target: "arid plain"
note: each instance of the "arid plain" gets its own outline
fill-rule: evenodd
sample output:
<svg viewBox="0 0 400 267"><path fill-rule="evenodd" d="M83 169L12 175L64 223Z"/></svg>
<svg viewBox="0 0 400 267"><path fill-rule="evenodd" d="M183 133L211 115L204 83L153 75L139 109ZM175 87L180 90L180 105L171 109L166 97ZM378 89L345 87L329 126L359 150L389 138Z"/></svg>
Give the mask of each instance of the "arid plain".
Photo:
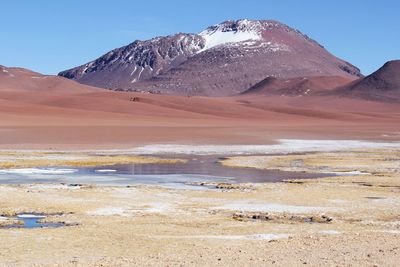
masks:
<svg viewBox="0 0 400 267"><path fill-rule="evenodd" d="M0 74L0 163L3 179L22 170L71 170L82 167L113 169L115 165L185 164L187 158L194 159L202 154L217 156L215 164L231 169L248 169L286 171L285 179L274 183L244 182L192 181L182 188L154 184L100 185L81 178L78 183L38 182L25 177L23 183L5 182L0 187L0 240L0 261L2 265L53 266L105 266L158 265L174 266L191 265L263 265L294 266L306 264L336 266L396 266L400 255L399 237L400 233L400 108L398 104L332 96L266 97L247 95L220 98L165 96L139 93L115 92L87 86L59 77L45 76L22 69L6 68ZM41 222L56 223L59 227L22 228L16 217L22 214L46 215ZM297 179L299 173L322 176L316 179Z"/></svg>

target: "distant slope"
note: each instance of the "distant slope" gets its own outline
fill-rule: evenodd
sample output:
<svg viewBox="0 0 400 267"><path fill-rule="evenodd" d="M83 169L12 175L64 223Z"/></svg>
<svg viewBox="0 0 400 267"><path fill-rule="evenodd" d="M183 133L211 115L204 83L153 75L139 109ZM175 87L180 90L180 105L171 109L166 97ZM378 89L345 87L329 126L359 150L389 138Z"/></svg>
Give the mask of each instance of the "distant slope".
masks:
<svg viewBox="0 0 400 267"><path fill-rule="evenodd" d="M339 76L311 76L309 77L300 77L284 79L280 78L268 77L250 88L242 93L246 95L251 94L261 95L294 96L301 96L312 95L316 93L330 90L339 86L342 86L351 82L354 81L354 78Z"/></svg>
<svg viewBox="0 0 400 267"><path fill-rule="evenodd" d="M313 76L332 76L357 77L361 76L359 69L348 63L335 57L316 42L300 32L280 22L269 20L238 20L225 22L209 27L198 34L179 34L163 37L159 37L145 41L136 41L126 46L113 50L97 59L81 66L59 73L59 75L86 84L115 90L134 91L142 91L165 94L183 95L226 96L238 94L267 77L287 78Z"/></svg>
<svg viewBox="0 0 400 267"><path fill-rule="evenodd" d="M46 94L54 92L68 94L81 93L91 91L95 91L95 88L89 87L67 79L62 77L42 75L42 74L25 69L21 68L10 68L0 65L0 91L10 91L14 92L21 91L31 92L35 93L39 96L42 94Z"/></svg>
<svg viewBox="0 0 400 267"><path fill-rule="evenodd" d="M344 98L326 95L322 96L296 97L275 96L261 97L257 94L244 94L231 97L193 97L147 94L132 92L117 92L88 86L60 77L42 75L25 69L0 67L0 148L81 149L90 147L101 148L128 148L136 145L153 143L200 144L220 143L229 144L263 144L284 138L321 138L374 139L399 140L400 105L390 103L366 101L362 99Z"/></svg>
<svg viewBox="0 0 400 267"><path fill-rule="evenodd" d="M400 103L400 60L394 60L386 63L379 69L375 72L346 86L339 88L332 93L337 94L344 96L348 96L361 98L369 100L381 101L388 102L396 102Z"/></svg>

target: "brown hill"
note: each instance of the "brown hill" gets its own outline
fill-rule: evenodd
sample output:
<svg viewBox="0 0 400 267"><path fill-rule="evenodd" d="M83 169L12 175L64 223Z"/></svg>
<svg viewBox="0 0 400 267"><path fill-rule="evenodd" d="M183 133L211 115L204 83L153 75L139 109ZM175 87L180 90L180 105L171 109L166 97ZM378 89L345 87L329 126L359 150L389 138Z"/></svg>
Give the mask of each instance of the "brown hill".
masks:
<svg viewBox="0 0 400 267"><path fill-rule="evenodd" d="M88 86L60 77L41 75L24 69L0 67L0 148L60 148L64 149L101 148L127 148L137 145L153 143L171 143L210 144L214 143L235 144L265 144L281 138L319 138L374 139L397 140L400 136L396 133L400 132L400 106L388 103L364 101L360 99L331 96L289 97L273 95L266 97L255 94L247 94L231 97L188 97L112 91Z"/></svg>
<svg viewBox="0 0 400 267"><path fill-rule="evenodd" d="M272 77L268 77L262 81L253 86L241 94L247 95L248 94L267 95L290 96L305 96L312 95L318 92L328 91L340 86L342 86L351 82L354 81L354 78L339 76L312 76L308 77L301 77L285 79Z"/></svg>
<svg viewBox="0 0 400 267"><path fill-rule="evenodd" d="M353 97L357 97L370 100L389 102L395 102L400 103L400 60L394 60L386 63L379 69L375 72L348 85L338 89L334 92L340 95Z"/></svg>

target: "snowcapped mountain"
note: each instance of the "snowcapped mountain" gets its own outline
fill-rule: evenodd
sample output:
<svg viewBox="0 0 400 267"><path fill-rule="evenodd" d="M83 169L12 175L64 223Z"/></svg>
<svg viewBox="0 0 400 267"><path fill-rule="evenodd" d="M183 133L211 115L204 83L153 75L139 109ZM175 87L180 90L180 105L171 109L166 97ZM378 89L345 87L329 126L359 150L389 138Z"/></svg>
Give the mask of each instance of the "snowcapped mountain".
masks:
<svg viewBox="0 0 400 267"><path fill-rule="evenodd" d="M209 27L198 34L187 34L181 33L164 37L159 37L145 41L136 41L126 46L113 50L93 61L81 66L61 72L60 76L76 80L82 83L115 90L142 91L167 94L220 96L233 95L244 91L253 85L269 76L280 78L289 78L303 76L340 76L356 78L361 76L360 71L352 65L333 56L316 42L300 32L280 22L269 20L239 20L225 22Z"/></svg>

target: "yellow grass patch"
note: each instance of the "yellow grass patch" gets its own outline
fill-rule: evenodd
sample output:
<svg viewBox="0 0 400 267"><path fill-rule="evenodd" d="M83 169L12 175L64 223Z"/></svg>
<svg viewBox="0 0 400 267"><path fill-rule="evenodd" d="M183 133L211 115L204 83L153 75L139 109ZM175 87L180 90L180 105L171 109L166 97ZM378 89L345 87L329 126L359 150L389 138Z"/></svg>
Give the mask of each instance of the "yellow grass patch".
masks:
<svg viewBox="0 0 400 267"><path fill-rule="evenodd" d="M345 172L350 171L373 172L377 174L380 172L384 173L395 172L400 169L400 149L379 149L375 150L363 150L340 152L327 152L313 153L301 155L260 156L248 156L232 157L221 161L221 165L232 167L248 167L262 169L277 169L287 171L299 171L323 173L324 172Z"/></svg>
<svg viewBox="0 0 400 267"><path fill-rule="evenodd" d="M42 153L34 152L30 153L26 152L21 153L13 152L8 152L4 153L0 153L0 168L18 168L37 167L60 166L82 167L87 166L107 166L119 164L153 164L157 163L166 164L185 163L187 160L179 159L174 159L128 155L118 155L114 156L106 155L92 155L82 154L60 153Z"/></svg>

